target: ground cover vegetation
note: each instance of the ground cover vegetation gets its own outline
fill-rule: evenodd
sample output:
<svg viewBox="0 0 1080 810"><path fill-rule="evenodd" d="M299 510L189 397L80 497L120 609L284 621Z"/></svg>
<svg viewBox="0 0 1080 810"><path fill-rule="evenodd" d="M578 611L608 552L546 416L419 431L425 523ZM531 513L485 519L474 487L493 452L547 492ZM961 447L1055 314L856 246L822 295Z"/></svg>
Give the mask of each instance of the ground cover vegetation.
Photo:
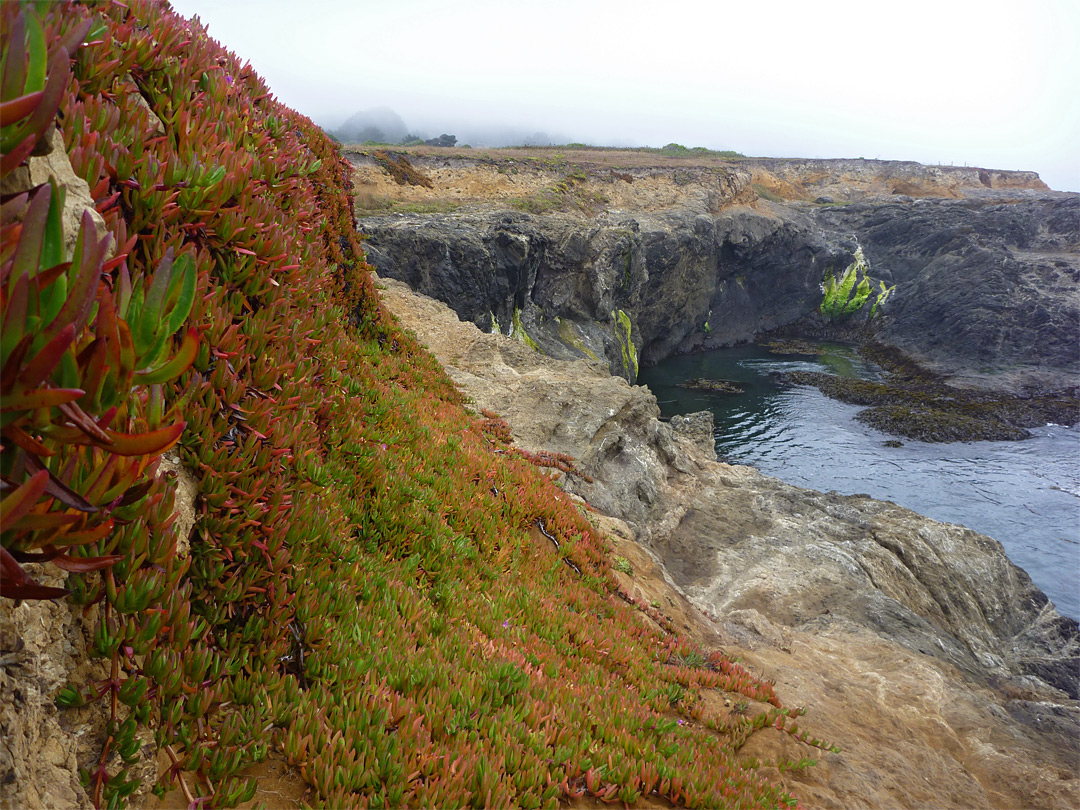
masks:
<svg viewBox="0 0 1080 810"><path fill-rule="evenodd" d="M192 807L232 807L257 790L244 769L279 751L313 787L316 806L553 807L581 795L629 804L646 795L689 806L773 807L793 802L736 754L749 735L768 725L817 747L768 684L718 652L700 649L674 633L662 614L620 593L606 541L539 466L575 475L571 460L515 453L497 416L471 414L439 365L380 308L354 227L347 163L313 122L278 103L252 69L162 3L4 3L1 117L5 175L19 171L46 140L60 141L105 222L101 236L86 212L71 256L60 242L60 189L49 183L2 200L3 596L17 599L64 598L85 608L106 677L67 685L55 698L62 712L97 707L106 717L105 735L80 774L95 806L120 806L140 786L130 767L152 745L169 762L153 790L180 789ZM187 546L174 527L172 488L157 467L170 447L198 480L197 519ZM720 718L703 712L703 692L727 690L761 709ZM69 572L61 590L37 583L46 560Z"/></svg>

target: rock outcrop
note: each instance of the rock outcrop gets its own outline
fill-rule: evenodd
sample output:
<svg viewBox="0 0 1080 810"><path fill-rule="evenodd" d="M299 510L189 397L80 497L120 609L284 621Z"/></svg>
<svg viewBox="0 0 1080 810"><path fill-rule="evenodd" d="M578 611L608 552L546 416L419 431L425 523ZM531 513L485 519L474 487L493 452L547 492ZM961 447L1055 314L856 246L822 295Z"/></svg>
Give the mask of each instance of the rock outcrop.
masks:
<svg viewBox="0 0 1080 810"><path fill-rule="evenodd" d="M0 191L5 197L25 192L51 181L64 193L64 206L61 213L62 229L65 236L64 246L67 256L72 254L79 233L81 217L84 211L88 211L94 224L95 234L99 239L105 235L106 229L103 217L97 210L88 185L84 179L75 174L64 147L63 137L57 129L53 128L42 139L40 144L41 153L29 158L25 165L19 167L4 176L0 182ZM110 255L116 246L110 246Z"/></svg>
<svg viewBox="0 0 1080 810"><path fill-rule="evenodd" d="M788 324L816 308L823 268L846 261L843 246L822 240L806 222L789 220L740 206L718 216L688 208L631 216L611 212L586 221L563 213L541 216L502 211L364 219L368 259L382 275L404 281L417 290L450 304L458 314L486 331L499 331L532 341L551 357L601 359L614 373L634 382L639 363L654 363L676 352L748 341L759 332Z"/></svg>
<svg viewBox="0 0 1080 810"><path fill-rule="evenodd" d="M89 808L93 805L78 777L79 756L88 757L95 743L99 744L105 731L106 715L97 706L75 710L75 714L61 715L54 702L58 691L74 679L108 678L106 664L90 658L93 622L97 619L97 608L85 618L80 607L51 601L25 602L17 606L6 598L0 602L0 732L0 772L4 780L3 806ZM67 575L51 565L39 581L50 586L62 586Z"/></svg>
<svg viewBox="0 0 1080 810"><path fill-rule="evenodd" d="M372 216L361 219L371 261L380 271L442 301L484 330L516 334L554 357L597 359L633 383L639 363L652 364L674 353L746 342L757 334L813 317L821 298L820 285L827 269L847 266L857 245L863 244L875 275L897 287L877 336L958 382L1013 392L1057 390L1073 385L1080 368L1080 195L1050 192L1034 174L876 161L746 161L726 167L637 168L627 173L582 168L557 185L564 198L605 200L598 213L560 211L541 214L514 211L496 179L473 192L488 203L441 213ZM460 158L414 158L435 180L435 189L413 192L431 195L474 171L518 182L555 182L544 170L527 168L513 178ZM374 171L357 156L358 173Z"/></svg>
<svg viewBox="0 0 1080 810"><path fill-rule="evenodd" d="M889 317L883 320L879 338L908 352L928 366L962 383L1009 390L1026 387L1044 390L1076 383L1080 369L1080 195L1027 192L1003 198L990 192L962 200L909 199L823 208L815 216L823 228L856 234L889 283L898 285L894 299L889 300Z"/></svg>
<svg viewBox="0 0 1080 810"><path fill-rule="evenodd" d="M930 166L911 161L843 159L751 158L740 162L752 175L755 184L787 199L814 201L825 198L824 202L850 202L896 195L906 195L918 197L961 198L989 190L1049 190L1036 173L1028 171L1006 171L964 166Z"/></svg>
<svg viewBox="0 0 1080 810"><path fill-rule="evenodd" d="M517 444L527 449L570 453L593 481L567 474L564 486L616 521L622 535L616 553L631 557L636 575L627 587L673 611L688 632L742 655L811 709L815 735L829 736L844 749L801 776L785 776L794 795L818 807L967 807L1070 806L1078 796L1080 632L1075 621L1060 616L1025 573L1010 563L998 542L958 526L938 523L891 504L799 489L748 468L725 465L685 435L693 426L662 423L652 394L608 374L604 364L544 357L524 344L462 322L443 305L387 280L384 302L430 348L477 407L496 410L510 423ZM651 565L656 573L650 581L642 573Z"/></svg>

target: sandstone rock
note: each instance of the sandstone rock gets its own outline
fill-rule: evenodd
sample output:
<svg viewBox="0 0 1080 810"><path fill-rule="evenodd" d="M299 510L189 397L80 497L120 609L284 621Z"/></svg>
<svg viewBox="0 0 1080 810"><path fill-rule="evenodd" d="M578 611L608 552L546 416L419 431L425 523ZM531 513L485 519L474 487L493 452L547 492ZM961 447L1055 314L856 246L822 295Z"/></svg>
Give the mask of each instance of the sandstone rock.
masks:
<svg viewBox="0 0 1080 810"><path fill-rule="evenodd" d="M106 229L103 217L95 210L89 187L85 181L74 173L66 152L61 135L54 127L43 139L51 148L42 156L28 158L27 165L15 170L3 179L2 194L7 195L21 193L48 182L51 177L64 192L65 200L62 215L62 225L65 241L66 256L71 256L79 233L83 211L89 211L93 220L96 236L100 239L105 235ZM110 257L115 249L114 244L110 249Z"/></svg>
<svg viewBox="0 0 1080 810"><path fill-rule="evenodd" d="M172 482L174 493L174 502L173 511L176 516L174 526L177 539L176 554L181 557L186 557L190 550L190 533L197 519L195 500L198 494L198 479L192 470L183 466L176 451L170 451L163 456L159 468L160 473L165 475Z"/></svg>
<svg viewBox="0 0 1080 810"><path fill-rule="evenodd" d="M164 136L166 132L164 125L160 118L153 110L135 82L129 79L121 83L125 90L146 117L149 124L147 131L154 136Z"/></svg>
<svg viewBox="0 0 1080 810"><path fill-rule="evenodd" d="M1047 187L1035 172L987 170L976 167L931 166L909 161L892 161L857 159L752 158L741 162L752 174L753 182L770 187L784 187L789 199L812 199L823 194L829 204L836 198L849 201L871 199L900 194L922 197L960 198L987 189L1018 189L1046 191Z"/></svg>
<svg viewBox="0 0 1080 810"><path fill-rule="evenodd" d="M94 744L104 728L106 710L103 704L61 714L54 703L57 692L70 682L107 678L106 665L89 657L93 624L97 619L97 609L84 619L81 608L54 601L29 601L16 605L8 598L0 601L0 696L0 797L5 807L93 807L78 778L78 766L88 764ZM35 572L36 580L48 586L62 586L64 574L50 564ZM74 737L70 732L71 728L81 729Z"/></svg>
<svg viewBox="0 0 1080 810"><path fill-rule="evenodd" d="M671 416L670 423L676 434L685 437L703 452L707 457L715 458L715 432L714 417L711 411L703 411L690 414Z"/></svg>

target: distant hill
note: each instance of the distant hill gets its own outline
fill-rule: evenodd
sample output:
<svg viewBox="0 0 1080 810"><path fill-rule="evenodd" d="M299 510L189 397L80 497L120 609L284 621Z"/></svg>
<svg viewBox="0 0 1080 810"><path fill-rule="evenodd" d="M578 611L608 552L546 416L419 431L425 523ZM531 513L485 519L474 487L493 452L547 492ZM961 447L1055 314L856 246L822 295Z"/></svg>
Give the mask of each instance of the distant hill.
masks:
<svg viewBox="0 0 1080 810"><path fill-rule="evenodd" d="M333 134L343 142L362 143L369 140L384 143L399 143L410 133L403 119L394 111L387 107L376 107L357 112L343 123Z"/></svg>

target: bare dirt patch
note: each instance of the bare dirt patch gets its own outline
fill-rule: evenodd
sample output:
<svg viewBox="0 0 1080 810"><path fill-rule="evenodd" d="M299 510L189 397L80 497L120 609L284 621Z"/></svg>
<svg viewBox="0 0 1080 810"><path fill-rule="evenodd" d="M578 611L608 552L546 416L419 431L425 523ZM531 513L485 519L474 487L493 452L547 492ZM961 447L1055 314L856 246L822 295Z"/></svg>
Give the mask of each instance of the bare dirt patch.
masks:
<svg viewBox="0 0 1080 810"><path fill-rule="evenodd" d="M651 154L614 150L580 150L561 152L522 149L470 150L411 147L402 151L414 166L433 182L431 187L400 184L375 157L377 149L346 148L344 154L353 164L357 216L391 213L443 213L455 210L500 207L540 214L557 211L589 216L604 211L655 211L680 205L716 211L737 199L750 203L749 176L734 162L717 159L666 158Z"/></svg>

